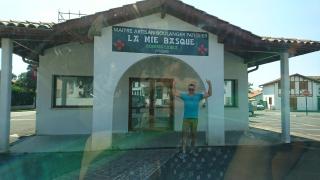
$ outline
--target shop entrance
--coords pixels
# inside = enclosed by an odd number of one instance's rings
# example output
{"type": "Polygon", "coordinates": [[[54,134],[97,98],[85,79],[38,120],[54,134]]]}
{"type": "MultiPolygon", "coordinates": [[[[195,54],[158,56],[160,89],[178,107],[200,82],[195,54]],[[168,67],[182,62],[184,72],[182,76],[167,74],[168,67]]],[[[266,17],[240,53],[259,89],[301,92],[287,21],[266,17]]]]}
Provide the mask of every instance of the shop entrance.
{"type": "Polygon", "coordinates": [[[129,78],[129,130],[135,131],[138,130],[173,130],[174,108],[173,93],[172,91],[173,79],[155,78],[129,78]]]}

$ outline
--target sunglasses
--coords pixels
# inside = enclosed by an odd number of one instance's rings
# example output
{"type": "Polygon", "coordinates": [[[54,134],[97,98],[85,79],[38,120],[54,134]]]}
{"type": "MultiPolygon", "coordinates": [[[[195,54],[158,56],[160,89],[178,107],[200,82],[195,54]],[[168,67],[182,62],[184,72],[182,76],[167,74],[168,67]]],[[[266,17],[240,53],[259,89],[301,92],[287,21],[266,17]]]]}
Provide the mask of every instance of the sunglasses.
{"type": "Polygon", "coordinates": [[[196,89],[192,88],[187,89],[190,91],[194,91],[196,89]]]}

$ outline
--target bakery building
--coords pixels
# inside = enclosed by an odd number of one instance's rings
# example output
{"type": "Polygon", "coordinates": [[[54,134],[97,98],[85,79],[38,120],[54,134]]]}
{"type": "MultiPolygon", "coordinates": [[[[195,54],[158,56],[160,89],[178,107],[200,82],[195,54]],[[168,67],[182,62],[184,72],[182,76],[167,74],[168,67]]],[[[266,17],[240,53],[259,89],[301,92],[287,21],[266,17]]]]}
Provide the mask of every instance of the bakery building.
{"type": "MultiPolygon", "coordinates": [[[[0,150],[5,151],[8,147],[10,108],[10,78],[13,52],[22,57],[24,61],[37,66],[36,135],[63,135],[92,134],[92,149],[107,148],[112,144],[112,133],[127,133],[131,131],[181,131],[183,111],[183,101],[173,97],[172,90],[173,80],[177,81],[177,89],[185,92],[190,81],[196,83],[199,91],[204,91],[206,78],[213,82],[213,96],[200,103],[198,131],[205,131],[208,145],[225,145],[225,131],[245,131],[248,127],[248,73],[256,69],[260,65],[280,60],[283,90],[289,88],[288,59],[292,57],[320,50],[320,42],[313,41],[261,37],[238,27],[177,0],[147,0],[55,24],[6,21],[0,22],[0,33],[2,53],[0,124],[0,150]]],[[[283,101],[282,118],[283,142],[290,142],[289,129],[289,94],[283,92],[281,101],[283,101]]]]}

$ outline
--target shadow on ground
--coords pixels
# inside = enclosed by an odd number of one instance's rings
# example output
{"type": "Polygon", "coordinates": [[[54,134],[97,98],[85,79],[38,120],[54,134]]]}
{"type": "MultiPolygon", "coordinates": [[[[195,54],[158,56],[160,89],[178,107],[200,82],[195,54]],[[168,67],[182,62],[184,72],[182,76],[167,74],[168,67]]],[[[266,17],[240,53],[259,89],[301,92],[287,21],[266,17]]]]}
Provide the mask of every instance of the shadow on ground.
{"type": "MultiPolygon", "coordinates": [[[[138,136],[132,135],[122,135],[118,137],[118,142],[113,150],[108,150],[96,152],[85,152],[81,151],[69,152],[64,151],[58,152],[17,153],[3,154],[0,155],[0,169],[1,179],[77,179],[81,178],[88,179],[238,179],[318,179],[320,167],[320,143],[306,139],[292,137],[295,142],[288,144],[283,144],[279,143],[279,134],[272,132],[264,131],[256,129],[251,129],[250,132],[231,132],[225,135],[230,145],[224,146],[206,146],[204,141],[200,141],[197,147],[189,150],[185,154],[180,151],[179,141],[179,137],[172,137],[167,133],[138,136]],[[160,142],[171,142],[166,145],[161,145],[155,146],[160,142]],[[150,143],[142,148],[136,148],[138,143],[139,145],[150,143]]],[[[204,135],[200,135],[199,138],[204,138],[204,135]]]]}

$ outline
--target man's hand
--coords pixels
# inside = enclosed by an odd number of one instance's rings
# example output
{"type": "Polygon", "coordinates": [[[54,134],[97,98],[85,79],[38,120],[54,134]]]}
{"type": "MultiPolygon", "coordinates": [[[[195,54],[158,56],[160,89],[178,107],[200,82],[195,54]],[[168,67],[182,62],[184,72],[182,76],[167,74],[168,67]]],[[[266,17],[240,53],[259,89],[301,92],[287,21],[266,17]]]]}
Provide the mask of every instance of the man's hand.
{"type": "Polygon", "coordinates": [[[204,94],[204,98],[207,98],[211,96],[212,94],[212,84],[210,80],[206,79],[206,83],[208,84],[208,91],[204,94]]]}

